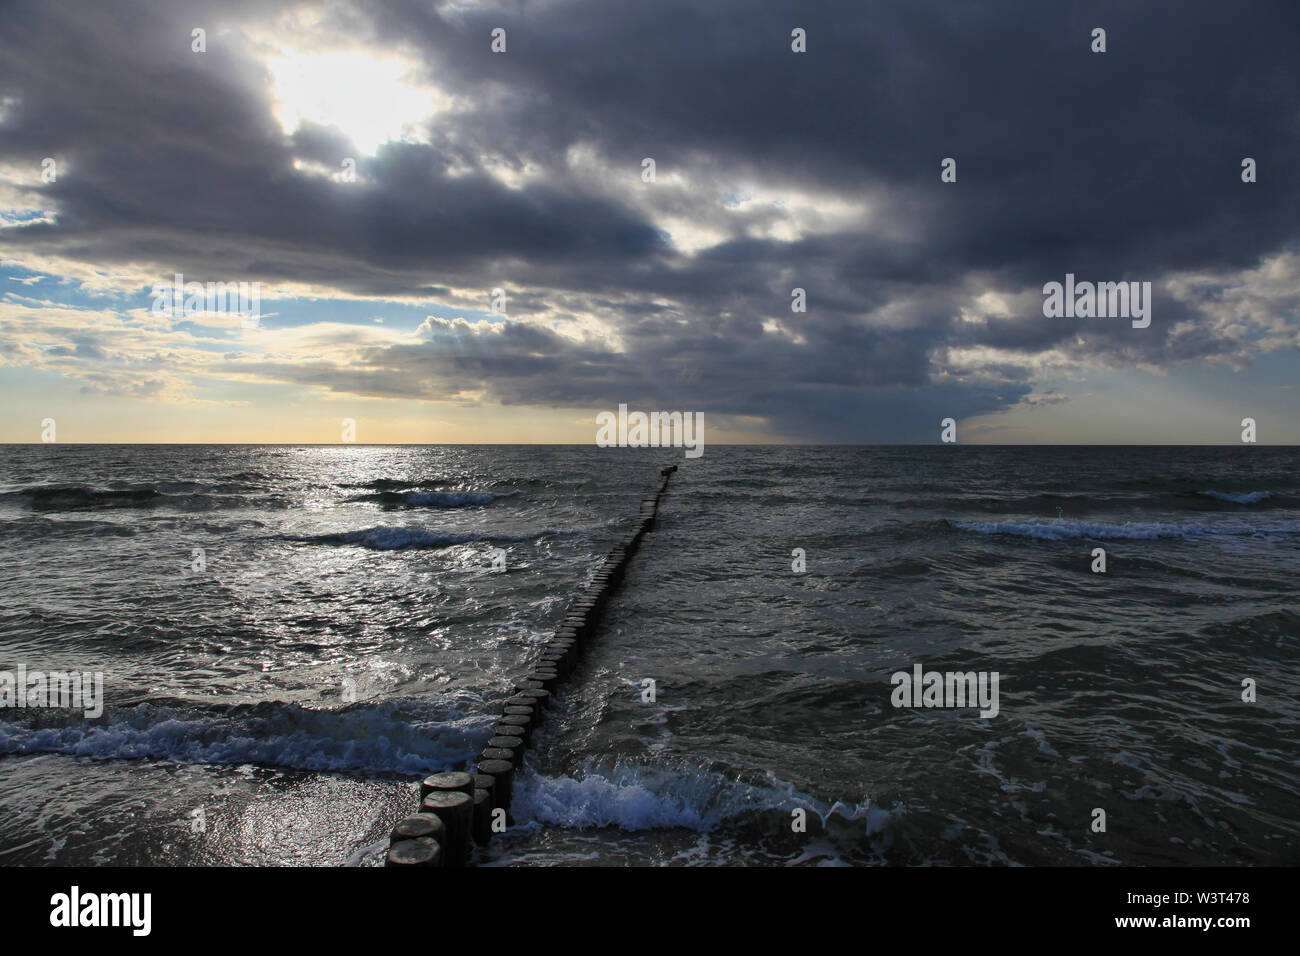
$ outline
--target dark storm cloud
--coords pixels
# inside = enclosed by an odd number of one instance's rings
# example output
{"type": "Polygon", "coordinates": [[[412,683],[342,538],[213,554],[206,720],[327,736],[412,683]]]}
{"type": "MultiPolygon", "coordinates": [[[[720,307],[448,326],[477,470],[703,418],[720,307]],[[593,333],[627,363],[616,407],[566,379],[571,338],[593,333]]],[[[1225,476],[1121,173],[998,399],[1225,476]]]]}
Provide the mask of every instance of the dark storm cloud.
{"type": "Polygon", "coordinates": [[[59,221],[6,231],[0,244],[99,263],[157,262],[162,272],[300,280],[359,295],[436,297],[449,288],[510,287],[512,315],[586,313],[617,322],[622,349],[601,348],[521,323],[493,335],[474,328],[432,327],[427,344],[374,350],[364,368],[266,369],[287,380],[365,394],[437,398],[483,389],[507,404],[612,406],[620,401],[765,416],[777,434],[811,439],[932,438],[939,418],[1005,409],[1033,391],[1022,368],[990,362],[976,384],[944,377],[947,348],[1046,349],[1121,365],[1248,355],[1251,345],[1204,321],[1200,307],[1157,294],[1152,328],[1044,319],[1032,291],[1073,271],[1082,279],[1155,281],[1179,271],[1238,272],[1294,242],[1299,195],[1288,165],[1300,153],[1299,66],[1294,53],[1300,10],[1294,3],[1041,4],[956,2],[783,4],[741,0],[703,4],[525,3],[460,8],[413,2],[322,6],[325,27],[345,27],[361,44],[415,53],[432,83],[474,107],[439,119],[426,144],[390,145],[360,164],[360,181],[345,186],[294,170],[295,158],[333,169],[352,148],[340,131],[309,125],[286,137],[272,118],[266,70],[242,43],[237,24],[266,14],[266,4],[73,5],[11,4],[0,11],[0,94],[21,101],[0,131],[0,161],[37,165],[44,155],[65,155],[70,172],[43,189],[59,221]],[[738,178],[869,205],[868,225],[815,227],[792,242],[739,235],[735,224],[770,220],[772,208],[721,211],[711,187],[738,178]],[[972,295],[985,288],[1020,294],[1015,315],[972,324],[957,318],[972,295]],[[579,144],[626,170],[626,193],[589,180],[564,159],[579,144]],[[653,220],[668,215],[714,227],[729,238],[690,255],[653,220]],[[486,158],[539,175],[510,190],[481,165],[486,158]],[[662,182],[648,188],[638,180],[642,156],[655,157],[662,182]],[[209,24],[209,53],[189,53],[189,29],[209,24]],[[1258,159],[1261,181],[1246,187],[1238,177],[1242,156],[1258,159]],[[958,184],[939,183],[939,159],[957,158],[958,184]],[[790,313],[790,287],[807,288],[809,313],[790,313]],[[490,29],[507,29],[508,53],[488,52],[490,29]],[[789,52],[792,27],[808,30],[808,54],[789,52]],[[1109,52],[1091,54],[1089,32],[1105,27],[1109,52]]]}

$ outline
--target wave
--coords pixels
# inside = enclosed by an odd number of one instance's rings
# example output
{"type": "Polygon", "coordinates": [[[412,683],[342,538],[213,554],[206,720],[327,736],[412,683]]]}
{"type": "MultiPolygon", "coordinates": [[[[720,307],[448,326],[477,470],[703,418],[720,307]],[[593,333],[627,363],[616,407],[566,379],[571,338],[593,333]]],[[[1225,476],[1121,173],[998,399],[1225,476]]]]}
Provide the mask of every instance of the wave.
{"type": "Polygon", "coordinates": [[[831,818],[848,822],[865,820],[868,835],[886,828],[892,815],[890,811],[874,806],[826,804],[800,792],[793,786],[769,773],[765,784],[746,784],[712,771],[623,764],[610,771],[588,768],[579,777],[526,775],[517,783],[512,812],[519,821],[583,829],[613,827],[628,831],[668,828],[681,828],[705,832],[725,824],[748,822],[762,816],[778,816],[782,827],[788,826],[791,810],[801,808],[817,814],[825,825],[831,818]]]}
{"type": "Polygon", "coordinates": [[[549,528],[529,535],[489,535],[471,532],[438,532],[416,526],[377,526],[359,530],[301,537],[290,537],[289,540],[312,544],[355,545],[375,550],[428,549],[448,547],[460,544],[479,543],[489,544],[518,543],[534,540],[538,537],[573,534],[577,532],[549,528]]]}
{"type": "MultiPolygon", "coordinates": [[[[1300,637],[1300,611],[1293,609],[1263,611],[1257,614],[1228,621],[1216,621],[1202,626],[1201,633],[1220,644],[1226,643],[1233,648],[1249,648],[1253,642],[1265,643],[1276,649],[1288,647],[1293,640],[1300,637]]],[[[1262,656],[1267,660],[1275,651],[1262,651],[1262,656]]]]}
{"type": "Polygon", "coordinates": [[[96,488],[80,485],[39,485],[0,494],[0,500],[24,502],[37,509],[68,510],[79,508],[149,506],[165,495],[153,486],[122,488],[96,488]]]}
{"type": "Polygon", "coordinates": [[[246,470],[222,476],[219,480],[228,482],[253,483],[260,486],[268,482],[278,481],[277,477],[260,471],[250,471],[246,470]]]}
{"type": "Polygon", "coordinates": [[[1122,524],[1077,521],[1057,518],[992,521],[954,521],[945,519],[946,524],[959,530],[991,535],[1006,535],[1048,540],[1062,540],[1074,538],[1147,540],[1166,538],[1190,538],[1213,535],[1296,534],[1300,529],[1294,526],[1276,527],[1255,527],[1239,525],[1190,525],[1159,522],[1126,522],[1122,524]]]}
{"type": "Polygon", "coordinates": [[[400,505],[452,508],[490,505],[498,499],[513,496],[515,491],[500,492],[398,491],[380,491],[370,494],[357,496],[347,499],[351,501],[371,501],[387,505],[402,506],[400,505]]]}
{"type": "Polygon", "coordinates": [[[316,710],[283,701],[231,706],[221,716],[199,716],[183,708],[141,704],[122,714],[111,714],[101,721],[86,721],[55,727],[35,727],[0,721],[0,754],[55,753],[100,760],[152,758],[191,764],[254,764],[316,771],[377,772],[416,775],[449,769],[467,762],[490,733],[491,716],[464,716],[467,694],[429,701],[401,700],[316,710]]]}
{"type": "Polygon", "coordinates": [[[1259,491],[1239,493],[1230,493],[1207,490],[1199,492],[1201,495],[1219,500],[1237,504],[1253,504],[1272,498],[1271,492],[1266,491],[1259,491]]]}
{"type": "MultiPolygon", "coordinates": [[[[76,484],[54,485],[37,485],[0,493],[0,501],[22,503],[37,511],[69,511],[141,508],[176,508],[186,510],[207,510],[244,507],[253,502],[239,493],[254,490],[243,484],[204,485],[196,482],[165,482],[154,484],[137,485],[116,481],[104,487],[76,484]]],[[[269,499],[261,503],[275,504],[282,499],[269,499]]]]}
{"type": "Polygon", "coordinates": [[[137,529],[128,525],[110,521],[100,521],[84,519],[53,519],[41,516],[25,516],[0,522],[0,532],[7,538],[15,539],[28,538],[36,540],[81,535],[119,537],[132,537],[138,534],[137,529]]]}
{"type": "Polygon", "coordinates": [[[384,478],[361,483],[350,483],[339,485],[344,488],[377,491],[396,491],[406,489],[412,489],[447,483],[447,478],[437,478],[430,480],[412,480],[384,478]]]}
{"type": "MultiPolygon", "coordinates": [[[[1287,507],[1300,503],[1294,492],[1180,489],[1154,491],[1101,489],[1079,492],[981,494],[956,491],[942,495],[916,495],[910,490],[865,497],[854,503],[868,505],[877,504],[894,509],[951,511],[954,507],[963,511],[1014,515],[1037,514],[1053,514],[1061,508],[1077,515],[1137,508],[1175,512],[1187,511],[1211,513],[1222,510],[1223,503],[1245,505],[1268,502],[1270,506],[1287,507]]],[[[827,498],[824,503],[835,504],[842,502],[827,498]]]]}
{"type": "MultiPolygon", "coordinates": [[[[888,494],[880,494],[875,501],[894,509],[942,509],[956,507],[964,509],[997,513],[1016,512],[1053,511],[1059,507],[1081,510],[1096,507],[1104,507],[1110,503],[1131,503],[1138,499],[1132,495],[1109,497],[1093,493],[1074,493],[984,494],[964,493],[953,490],[948,494],[929,496],[917,496],[908,491],[902,490],[888,494]]],[[[872,504],[872,498],[865,501],[872,504]]]]}

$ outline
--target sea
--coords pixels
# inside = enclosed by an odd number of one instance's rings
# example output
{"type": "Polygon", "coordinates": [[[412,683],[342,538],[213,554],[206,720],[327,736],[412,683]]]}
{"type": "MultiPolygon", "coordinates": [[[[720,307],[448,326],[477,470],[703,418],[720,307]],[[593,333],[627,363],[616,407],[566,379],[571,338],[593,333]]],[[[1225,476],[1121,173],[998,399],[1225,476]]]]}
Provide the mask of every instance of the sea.
{"type": "Polygon", "coordinates": [[[484,746],[501,706],[670,463],[680,466],[579,667],[558,695],[517,779],[511,827],[474,856],[478,866],[631,865],[1271,865],[1300,863],[1300,452],[1286,447],[709,446],[698,459],[674,449],[526,446],[5,445],[0,460],[0,672],[99,674],[103,713],[8,698],[0,711],[0,865],[382,865],[392,823],[414,811],[421,776],[466,765],[484,746]],[[997,714],[953,700],[903,707],[896,675],[928,671],[998,676],[997,714]]]}

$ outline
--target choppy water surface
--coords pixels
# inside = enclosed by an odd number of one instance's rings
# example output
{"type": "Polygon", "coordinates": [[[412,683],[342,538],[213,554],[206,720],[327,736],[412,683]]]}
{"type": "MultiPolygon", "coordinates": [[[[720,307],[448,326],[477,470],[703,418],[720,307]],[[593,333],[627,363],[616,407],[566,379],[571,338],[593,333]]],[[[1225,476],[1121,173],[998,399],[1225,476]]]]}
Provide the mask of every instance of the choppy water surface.
{"type": "Polygon", "coordinates": [[[390,822],[413,809],[418,775],[459,765],[484,745],[497,708],[669,460],[682,465],[596,641],[560,699],[518,785],[514,830],[482,855],[487,864],[758,863],[1295,864],[1300,804],[1297,572],[1300,568],[1300,455],[1290,449],[868,447],[774,448],[711,447],[696,461],[675,451],[550,447],[8,446],[0,480],[0,670],[103,670],[107,708],[98,720],[60,710],[0,710],[0,861],[7,863],[376,863],[390,822]],[[1000,714],[985,721],[974,710],[893,708],[890,675],[920,662],[926,669],[999,672],[1000,714]],[[794,808],[810,811],[810,835],[789,832],[794,808]],[[1107,833],[1090,831],[1094,807],[1107,810],[1107,833]],[[1258,702],[1241,701],[1242,679],[1257,680],[1258,702]],[[1090,571],[1096,547],[1107,550],[1107,573],[1090,571]],[[642,702],[643,679],[656,680],[657,700],[642,702]],[[794,548],[805,550],[806,572],[792,571],[794,548]]]}

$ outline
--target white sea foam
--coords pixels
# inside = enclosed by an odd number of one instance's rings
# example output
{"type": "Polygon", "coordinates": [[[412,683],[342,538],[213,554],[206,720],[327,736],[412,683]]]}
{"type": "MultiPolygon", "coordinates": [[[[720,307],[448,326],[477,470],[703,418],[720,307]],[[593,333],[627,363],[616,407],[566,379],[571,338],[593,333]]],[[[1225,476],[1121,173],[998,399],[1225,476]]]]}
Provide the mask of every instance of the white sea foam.
{"type": "Polygon", "coordinates": [[[1272,493],[1266,491],[1261,491],[1241,493],[1227,493],[1210,490],[1200,492],[1201,495],[1228,502],[1240,504],[1252,504],[1269,499],[1272,493]]]}
{"type": "Polygon", "coordinates": [[[520,822],[584,829],[610,827],[631,831],[678,827],[703,832],[745,815],[802,808],[826,821],[833,816],[842,821],[865,821],[865,833],[877,833],[888,825],[892,812],[875,806],[836,803],[828,805],[800,792],[794,786],[769,774],[766,784],[746,784],[707,770],[628,765],[621,765],[613,770],[589,768],[576,777],[528,775],[519,780],[512,812],[520,822]]]}
{"type": "Polygon", "coordinates": [[[322,711],[279,702],[250,708],[232,708],[230,714],[211,718],[143,705],[105,721],[82,721],[59,726],[36,727],[0,720],[0,754],[56,753],[95,759],[153,758],[193,764],[253,764],[319,771],[382,772],[421,774],[446,769],[472,758],[478,744],[490,733],[491,716],[459,716],[459,706],[435,708],[426,720],[399,713],[392,702],[322,711]]]}

